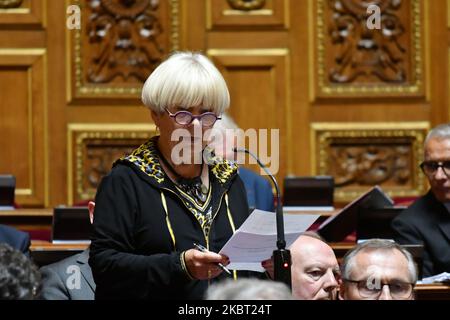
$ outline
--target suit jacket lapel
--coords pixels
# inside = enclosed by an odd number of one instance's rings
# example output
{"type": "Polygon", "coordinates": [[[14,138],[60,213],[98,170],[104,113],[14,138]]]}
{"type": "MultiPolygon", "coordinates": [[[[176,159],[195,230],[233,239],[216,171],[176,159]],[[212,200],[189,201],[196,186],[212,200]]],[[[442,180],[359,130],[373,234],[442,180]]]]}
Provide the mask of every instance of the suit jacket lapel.
{"type": "Polygon", "coordinates": [[[77,261],[80,265],[80,269],[81,273],[90,287],[95,293],[95,284],[92,273],[91,269],[88,263],[89,257],[89,249],[87,249],[81,253],[78,257],[77,261]]]}
{"type": "Polygon", "coordinates": [[[439,216],[440,221],[439,221],[438,225],[440,229],[449,242],[450,242],[450,213],[446,211],[445,215],[443,214],[439,216]]]}
{"type": "Polygon", "coordinates": [[[434,211],[432,214],[436,215],[436,220],[438,227],[448,241],[450,242],[450,213],[447,209],[445,205],[438,201],[431,192],[431,197],[433,204],[434,211]]]}

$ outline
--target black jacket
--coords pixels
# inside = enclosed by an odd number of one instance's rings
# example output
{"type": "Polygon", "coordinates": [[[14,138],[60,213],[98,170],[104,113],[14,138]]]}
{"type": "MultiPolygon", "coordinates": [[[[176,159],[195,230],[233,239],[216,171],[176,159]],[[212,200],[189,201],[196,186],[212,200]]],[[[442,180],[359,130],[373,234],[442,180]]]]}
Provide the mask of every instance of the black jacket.
{"type": "Polygon", "coordinates": [[[444,205],[436,199],[430,190],[428,193],[417,200],[408,208],[392,221],[392,227],[396,233],[395,240],[401,244],[424,244],[423,267],[423,277],[426,277],[444,272],[450,272],[450,214],[444,205]]]}
{"type": "MultiPolygon", "coordinates": [[[[213,203],[213,220],[207,244],[203,230],[195,217],[171,188],[172,183],[163,172],[157,158],[148,149],[150,140],[131,155],[117,162],[112,170],[102,181],[97,192],[90,257],[89,261],[97,287],[95,299],[202,299],[209,281],[191,280],[183,266],[181,253],[193,247],[193,243],[197,242],[209,247],[210,251],[218,252],[239,226],[243,223],[249,214],[244,185],[236,172],[238,168],[227,162],[219,163],[209,168],[213,203]],[[165,201],[167,212],[164,206],[165,201]]],[[[228,277],[223,272],[219,278],[228,277]]]]}

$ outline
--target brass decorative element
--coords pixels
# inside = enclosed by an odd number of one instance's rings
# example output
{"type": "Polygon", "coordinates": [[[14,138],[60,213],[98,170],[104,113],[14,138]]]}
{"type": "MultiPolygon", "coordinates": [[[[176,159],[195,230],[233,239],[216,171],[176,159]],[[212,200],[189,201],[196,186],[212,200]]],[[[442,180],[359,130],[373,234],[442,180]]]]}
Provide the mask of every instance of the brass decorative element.
{"type": "Polygon", "coordinates": [[[114,161],[131,152],[151,137],[156,134],[156,127],[152,124],[131,124],[127,125],[121,124],[70,124],[68,135],[68,188],[69,202],[70,204],[95,198],[96,190],[103,176],[109,172],[114,161]]]}
{"type": "Polygon", "coordinates": [[[266,0],[227,0],[227,1],[232,8],[236,10],[241,10],[245,11],[258,10],[264,7],[266,3],[266,0]]]}
{"type": "Polygon", "coordinates": [[[82,28],[78,30],[73,30],[68,34],[70,55],[68,61],[75,65],[69,66],[69,81],[74,82],[68,97],[70,102],[74,91],[75,97],[138,98],[144,82],[148,76],[169,52],[179,49],[179,0],[172,0],[165,2],[158,0],[89,0],[85,2],[74,0],[68,2],[82,7],[82,28]],[[70,76],[73,71],[74,77],[70,76]]]}
{"type": "Polygon", "coordinates": [[[347,125],[324,123],[312,124],[312,135],[313,157],[312,161],[314,174],[323,175],[332,175],[335,179],[336,190],[335,195],[337,201],[351,201],[372,186],[379,185],[393,197],[414,196],[423,194],[426,184],[425,177],[419,169],[419,165],[423,156],[423,144],[428,127],[428,123],[397,123],[389,124],[363,123],[347,125]]]}
{"type": "Polygon", "coordinates": [[[317,52],[318,68],[317,72],[319,95],[328,96],[358,95],[363,96],[372,95],[381,93],[391,95],[401,94],[420,95],[423,90],[422,38],[421,11],[420,0],[382,0],[370,1],[348,0],[318,0],[317,7],[317,52]],[[370,15],[366,12],[369,5],[376,5],[380,8],[381,28],[372,30],[367,27],[366,22],[370,15]]]}
{"type": "Polygon", "coordinates": [[[23,0],[0,0],[0,8],[2,9],[19,8],[22,4],[23,0]]]}

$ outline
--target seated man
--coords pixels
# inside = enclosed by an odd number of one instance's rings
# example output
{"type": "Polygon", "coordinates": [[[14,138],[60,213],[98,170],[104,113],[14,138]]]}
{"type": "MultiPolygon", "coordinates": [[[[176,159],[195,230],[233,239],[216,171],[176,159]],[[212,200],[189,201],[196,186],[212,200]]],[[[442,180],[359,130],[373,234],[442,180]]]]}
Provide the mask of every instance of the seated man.
{"type": "MultiPolygon", "coordinates": [[[[91,269],[88,263],[89,255],[89,248],[80,253],[69,257],[61,261],[45,266],[40,269],[43,280],[42,290],[40,298],[46,300],[94,300],[96,286],[93,277],[91,269]]],[[[88,205],[91,223],[93,222],[93,218],[95,203],[90,201],[88,205]]]]}
{"type": "Polygon", "coordinates": [[[27,256],[5,243],[0,243],[0,300],[31,300],[36,298],[39,293],[41,277],[37,268],[27,256]]]}
{"type": "MultiPolygon", "coordinates": [[[[274,198],[271,185],[269,181],[258,174],[250,170],[243,167],[239,167],[238,172],[243,182],[247,193],[247,198],[250,209],[257,209],[274,212],[274,198]]],[[[236,154],[233,150],[237,143],[237,130],[241,130],[228,114],[223,114],[221,120],[216,122],[212,131],[213,133],[213,141],[210,147],[214,148],[215,155],[229,160],[236,161],[236,154]],[[230,134],[230,129],[234,134],[230,134]]]]}
{"type": "Polygon", "coordinates": [[[25,232],[20,231],[14,228],[4,225],[0,225],[0,243],[6,243],[25,254],[27,257],[29,256],[30,238],[29,234],[25,232]]]}
{"type": "MultiPolygon", "coordinates": [[[[320,236],[313,232],[305,232],[297,238],[290,248],[292,262],[291,271],[292,294],[294,299],[305,300],[335,300],[337,297],[337,290],[339,286],[340,278],[340,272],[338,262],[332,249],[320,236]]],[[[262,262],[262,265],[273,279],[273,261],[270,259],[262,262]]]]}
{"type": "Polygon", "coordinates": [[[392,221],[392,228],[396,233],[394,240],[401,244],[424,244],[423,265],[423,277],[427,277],[445,272],[450,272],[450,155],[450,124],[443,124],[436,127],[429,132],[424,143],[424,160],[421,167],[429,183],[430,187],[428,193],[418,199],[409,207],[392,221]]]}
{"type": "Polygon", "coordinates": [[[364,242],[356,246],[345,255],[342,264],[342,281],[339,293],[340,298],[347,300],[410,300],[414,299],[413,289],[417,280],[417,271],[412,257],[410,253],[395,242],[388,240],[372,239],[364,242]]]}

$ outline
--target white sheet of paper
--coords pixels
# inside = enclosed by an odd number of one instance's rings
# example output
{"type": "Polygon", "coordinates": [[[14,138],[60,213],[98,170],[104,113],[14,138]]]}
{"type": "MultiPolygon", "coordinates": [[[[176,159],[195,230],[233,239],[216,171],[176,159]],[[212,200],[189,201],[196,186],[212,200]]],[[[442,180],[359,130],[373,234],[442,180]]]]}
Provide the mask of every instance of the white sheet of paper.
{"type": "MultiPolygon", "coordinates": [[[[260,263],[264,260],[269,259],[276,248],[276,242],[277,238],[276,231],[276,214],[273,212],[269,212],[255,209],[247,219],[223,247],[219,253],[226,255],[230,258],[230,263],[227,267],[233,270],[247,270],[261,272],[265,272],[260,263]]],[[[288,214],[284,213],[284,223],[286,246],[288,249],[303,231],[308,229],[321,215],[305,214],[288,214]]]]}

